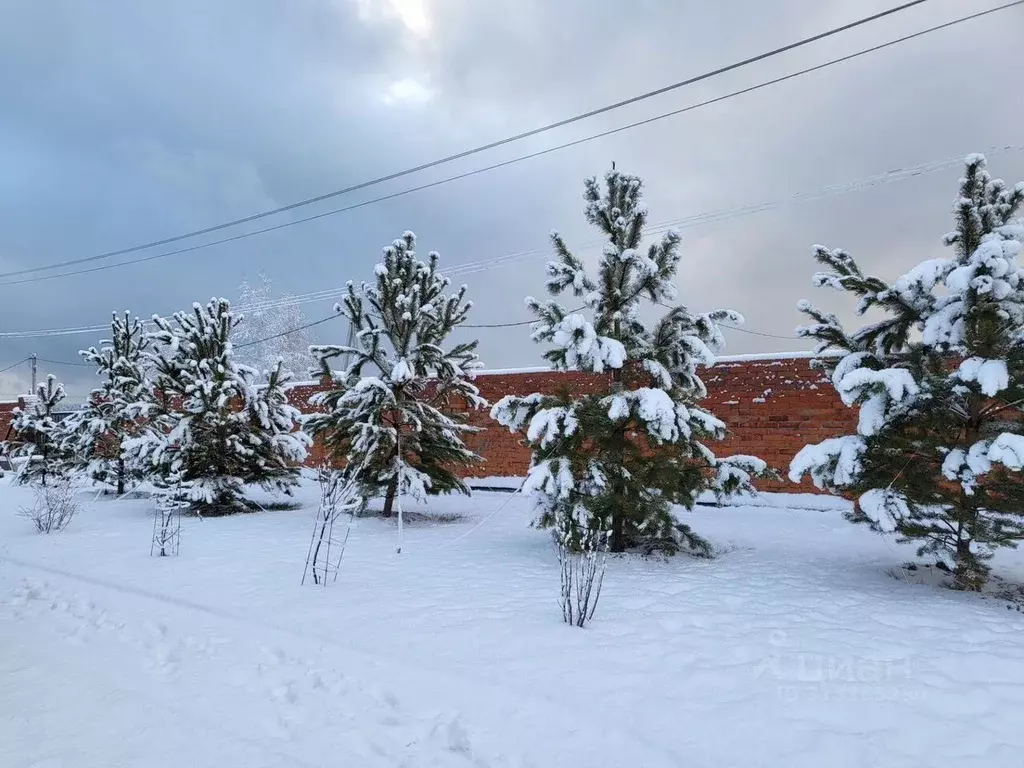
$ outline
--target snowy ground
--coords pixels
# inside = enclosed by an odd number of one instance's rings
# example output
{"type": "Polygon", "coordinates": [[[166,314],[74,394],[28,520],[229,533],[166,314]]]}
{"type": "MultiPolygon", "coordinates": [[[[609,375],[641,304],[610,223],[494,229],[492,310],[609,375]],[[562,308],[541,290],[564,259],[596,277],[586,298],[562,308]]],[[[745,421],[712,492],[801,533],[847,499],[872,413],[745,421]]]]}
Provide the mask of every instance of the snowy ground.
{"type": "MultiPolygon", "coordinates": [[[[459,523],[409,525],[402,555],[394,554],[395,527],[378,519],[357,522],[338,582],[328,588],[300,587],[316,488],[303,488],[304,509],[213,520],[185,520],[179,558],[149,558],[149,503],[138,501],[92,502],[65,533],[43,537],[13,513],[29,493],[0,487],[0,763],[4,768],[346,766],[468,766],[793,767],[1020,766],[1024,740],[1024,615],[999,601],[901,581],[888,574],[912,553],[842,520],[837,510],[750,507],[700,510],[689,519],[724,551],[714,561],[613,559],[596,619],[586,631],[564,626],[556,602],[558,575],[547,535],[529,528],[526,500],[495,492],[435,503],[434,509],[465,514],[459,523]]],[[[997,573],[1024,582],[1024,558],[1014,554],[997,560],[997,573]]]]}

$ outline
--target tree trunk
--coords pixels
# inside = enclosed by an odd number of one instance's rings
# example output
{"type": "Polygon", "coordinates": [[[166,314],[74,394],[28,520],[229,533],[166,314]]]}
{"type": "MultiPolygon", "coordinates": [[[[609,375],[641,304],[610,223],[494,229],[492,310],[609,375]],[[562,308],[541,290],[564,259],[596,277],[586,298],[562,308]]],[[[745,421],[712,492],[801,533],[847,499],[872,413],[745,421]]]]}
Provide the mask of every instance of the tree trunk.
{"type": "MultiPolygon", "coordinates": [[[[959,590],[970,591],[980,591],[986,582],[986,575],[980,564],[970,548],[973,538],[974,524],[966,526],[970,535],[965,538],[963,534],[964,523],[961,522],[958,528],[958,538],[956,547],[954,567],[954,587],[959,590]]],[[[977,511],[972,509],[971,513],[972,519],[976,524],[977,511]]],[[[961,500],[965,499],[967,495],[961,491],[961,500]]]]}
{"type": "Polygon", "coordinates": [[[620,511],[616,510],[613,514],[612,521],[612,530],[609,548],[612,553],[621,553],[625,551],[626,547],[624,524],[624,516],[620,511]]]}
{"type": "MultiPolygon", "coordinates": [[[[624,553],[626,548],[625,525],[625,510],[621,507],[622,495],[621,490],[613,483],[611,491],[613,496],[618,498],[612,514],[612,528],[609,546],[610,551],[614,553],[624,553]]],[[[614,368],[612,372],[611,392],[613,395],[620,394],[624,391],[625,387],[621,368],[614,368]]],[[[621,337],[621,325],[619,319],[614,319],[613,324],[613,335],[618,341],[621,337]]],[[[629,439],[625,436],[625,427],[623,427],[622,434],[623,440],[629,439]]]]}
{"type": "MultiPolygon", "coordinates": [[[[391,478],[386,488],[384,504],[381,517],[389,518],[393,516],[393,507],[398,485],[398,476],[391,478]]],[[[399,458],[400,444],[400,432],[402,425],[400,422],[394,425],[399,438],[392,450],[389,459],[390,463],[399,458]]]]}
{"type": "MultiPolygon", "coordinates": [[[[977,529],[978,509],[972,498],[961,485],[959,503],[959,522],[957,531],[958,535],[956,546],[954,568],[954,588],[966,591],[980,591],[986,582],[987,574],[970,548],[977,529]],[[965,527],[967,535],[964,534],[965,527]]],[[[966,427],[966,445],[974,445],[981,437],[978,424],[980,403],[975,403],[971,409],[971,418],[966,427]]]]}
{"type": "Polygon", "coordinates": [[[978,569],[976,560],[970,551],[970,541],[960,539],[957,543],[954,576],[954,585],[956,589],[967,591],[980,591],[985,583],[985,575],[978,569]]]}
{"type": "Polygon", "coordinates": [[[397,478],[392,478],[387,487],[383,509],[381,515],[383,517],[388,518],[393,516],[393,507],[397,490],[397,478]]]}
{"type": "Polygon", "coordinates": [[[124,495],[125,491],[125,463],[123,458],[118,458],[117,477],[117,496],[120,497],[124,495]]]}

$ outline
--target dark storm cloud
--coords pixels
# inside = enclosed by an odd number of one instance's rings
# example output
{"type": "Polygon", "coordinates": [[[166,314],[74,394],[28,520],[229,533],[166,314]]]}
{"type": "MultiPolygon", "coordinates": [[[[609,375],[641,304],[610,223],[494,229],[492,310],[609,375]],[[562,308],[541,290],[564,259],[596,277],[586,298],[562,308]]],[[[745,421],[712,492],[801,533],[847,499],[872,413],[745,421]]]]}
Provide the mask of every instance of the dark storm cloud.
{"type": "MultiPolygon", "coordinates": [[[[586,0],[459,2],[439,0],[337,0],[333,2],[105,3],[0,2],[0,267],[2,271],[89,254],[202,226],[306,197],[634,94],[887,7],[890,0],[668,2],[639,0],[628,7],[586,0]]],[[[591,241],[580,212],[581,178],[617,164],[646,178],[653,222],[770,201],[897,168],[1018,141],[1024,106],[1017,97],[1022,11],[1015,9],[687,115],[424,192],[241,242],[121,269],[21,286],[0,286],[0,330],[98,323],[113,309],[164,313],[216,293],[231,295],[243,274],[266,270],[280,290],[313,291],[365,278],[381,246],[408,227],[449,266],[544,246],[548,230],[558,227],[576,244],[591,241]]],[[[746,314],[752,330],[791,335],[797,298],[811,296],[809,245],[820,241],[849,248],[871,269],[888,278],[938,250],[956,184],[956,169],[684,230],[681,298],[696,309],[731,305],[746,314]]],[[[435,179],[701,100],[992,5],[980,0],[934,0],[925,6],[827,43],[601,118],[307,210],[310,214],[435,179]]],[[[541,292],[543,257],[467,276],[480,324],[522,319],[524,294],[541,292]]],[[[537,363],[525,328],[480,331],[483,360],[494,367],[537,363]]],[[[29,353],[69,360],[92,337],[0,341],[0,367],[29,353]]],[[[802,348],[799,342],[732,333],[729,352],[802,348]]],[[[1021,152],[993,156],[994,173],[1024,179],[1021,152]]],[[[85,369],[58,369],[81,391],[85,369]]],[[[328,313],[330,301],[306,308],[312,318],[328,313]]]]}

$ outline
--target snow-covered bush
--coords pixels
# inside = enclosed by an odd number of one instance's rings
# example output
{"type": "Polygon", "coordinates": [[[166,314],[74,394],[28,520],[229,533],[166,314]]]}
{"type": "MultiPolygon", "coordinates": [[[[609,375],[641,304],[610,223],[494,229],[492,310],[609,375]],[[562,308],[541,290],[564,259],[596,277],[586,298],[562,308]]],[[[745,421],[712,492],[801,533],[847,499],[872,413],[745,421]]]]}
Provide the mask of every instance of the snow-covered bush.
{"type": "Polygon", "coordinates": [[[65,398],[65,387],[52,375],[48,375],[45,383],[40,383],[35,394],[25,399],[25,408],[15,408],[11,427],[18,442],[14,454],[24,459],[24,464],[17,476],[19,483],[46,486],[51,479],[60,479],[66,475],[74,463],[74,455],[68,446],[69,424],[57,414],[56,408],[65,398]]]}
{"type": "Polygon", "coordinates": [[[329,454],[345,466],[346,473],[364,498],[385,497],[383,514],[390,517],[396,493],[422,500],[429,494],[470,491],[454,472],[481,459],[463,443],[462,436],[473,431],[459,412],[460,406],[486,407],[471,379],[478,366],[475,340],[444,349],[448,335],[465,321],[473,303],[465,300],[466,286],[447,294],[451,282],[438,271],[438,253],[430,253],[427,263],[416,258],[414,233],[408,232],[383,250],[383,259],[375,268],[376,282],[356,288],[350,281],[344,301],[338,307],[355,329],[355,346],[318,346],[311,349],[321,360],[323,375],[331,378],[334,386],[311,400],[324,411],[309,418],[305,428],[322,439],[329,454]],[[331,371],[331,361],[344,356],[351,360],[345,371],[331,371]]]}
{"type": "Polygon", "coordinates": [[[1014,545],[1024,537],[1024,421],[1024,274],[1018,262],[1024,223],[1012,219],[1024,200],[1024,182],[1011,187],[989,176],[983,156],[970,155],[954,209],[956,229],[943,239],[953,255],[922,262],[891,284],[863,273],[847,252],[815,246],[815,258],[829,269],[816,275],[813,282],[858,296],[858,314],[877,309],[888,316],[848,334],[836,317],[802,301],[799,308],[815,321],[798,333],[818,341],[818,351],[837,350],[843,355],[822,360],[845,404],[859,408],[858,433],[807,446],[794,457],[789,474],[794,483],[807,473],[818,486],[859,499],[850,519],[919,543],[918,555],[931,554],[954,571],[954,586],[974,591],[984,586],[994,548],[1014,545]]]}
{"type": "Polygon", "coordinates": [[[100,387],[93,391],[84,409],[74,414],[69,421],[69,439],[76,457],[79,470],[85,471],[94,482],[114,489],[119,496],[141,479],[141,473],[124,459],[122,448],[125,440],[140,430],[140,419],[146,417],[151,387],[144,364],[150,341],[141,322],[126,312],[123,317],[113,314],[111,325],[111,339],[102,341],[99,351],[94,346],[80,353],[87,362],[96,366],[96,374],[102,378],[100,387]]]}
{"type": "Polygon", "coordinates": [[[514,432],[523,430],[534,455],[524,492],[537,492],[540,526],[557,528],[560,520],[585,520],[587,531],[608,530],[611,552],[638,546],[672,552],[683,546],[699,554],[709,554],[710,546],[673,515],[674,503],[690,508],[705,489],[723,496],[752,491],[751,478],[766,472],[764,461],[746,455],[718,459],[703,441],[723,439],[727,426],[698,403],[707,393],[697,368],[714,364],[714,352],[724,344],[718,321],[743,322],[737,313],[725,310],[696,315],[683,306],[671,307],[651,329],[639,316],[642,303],[662,305],[677,298],[673,279],[679,263],[679,235],[671,231],[644,251],[641,247],[647,215],[640,179],[613,170],[606,175],[604,189],[594,178],[585,181],[586,219],[607,237],[595,281],[557,233],[551,237],[559,260],[547,264],[549,293],[556,296],[567,290],[582,298],[587,313],[569,313],[555,301],[526,300],[538,317],[531,338],[551,346],[545,357],[558,369],[611,374],[609,391],[589,394],[567,389],[555,395],[506,396],[493,407],[491,417],[514,432]]]}
{"type": "Polygon", "coordinates": [[[74,483],[69,473],[50,476],[49,482],[36,488],[36,497],[32,506],[20,509],[20,514],[32,522],[38,532],[47,533],[63,531],[70,523],[79,510],[80,506],[75,491],[74,483]]]}
{"type": "Polygon", "coordinates": [[[265,488],[286,491],[298,483],[299,473],[309,445],[309,437],[297,429],[301,414],[286,402],[285,389],[290,377],[277,365],[260,387],[256,370],[236,364],[232,355],[231,333],[239,322],[225,299],[211,299],[206,306],[195,304],[192,312],[177,312],[172,319],[153,317],[158,330],[151,334],[152,351],[146,353],[154,368],[153,396],[146,404],[148,414],[143,431],[125,441],[126,454],[158,487],[170,491],[174,501],[188,500],[194,510],[204,515],[223,514],[247,509],[242,492],[244,483],[257,484],[265,488]]]}

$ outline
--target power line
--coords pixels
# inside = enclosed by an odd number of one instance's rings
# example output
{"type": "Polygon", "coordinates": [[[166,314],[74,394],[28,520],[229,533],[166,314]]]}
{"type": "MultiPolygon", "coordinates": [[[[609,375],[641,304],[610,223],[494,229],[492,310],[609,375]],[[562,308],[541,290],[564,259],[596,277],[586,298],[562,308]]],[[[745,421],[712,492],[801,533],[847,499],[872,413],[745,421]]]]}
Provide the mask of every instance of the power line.
{"type": "Polygon", "coordinates": [[[272,340],[286,336],[296,332],[310,328],[327,322],[343,315],[336,313],[327,317],[295,327],[273,335],[234,346],[238,349],[256,345],[272,340]]]}
{"type": "MultiPolygon", "coordinates": [[[[773,210],[782,204],[793,202],[805,202],[851,192],[861,191],[883,184],[892,183],[961,165],[963,161],[963,155],[938,161],[932,161],[907,168],[896,169],[850,182],[829,185],[812,192],[798,192],[784,199],[764,202],[721,211],[698,214],[653,225],[645,230],[646,235],[658,234],[671,229],[679,230],[723,221],[737,217],[773,210]]],[[[492,262],[503,261],[498,266],[535,254],[550,254],[550,249],[537,249],[532,252],[525,252],[483,262],[479,266],[459,265],[466,268],[458,273],[465,275],[473,274],[490,268],[492,262]]],[[[1005,145],[1000,147],[990,147],[983,152],[990,156],[1004,152],[1024,150],[1024,145],[1005,145]]],[[[603,244],[603,239],[583,244],[581,249],[603,244]]]]}
{"type": "MultiPolygon", "coordinates": [[[[234,346],[234,348],[239,349],[257,345],[301,331],[321,324],[340,316],[339,314],[333,314],[327,317],[295,327],[273,335],[234,346]]],[[[89,363],[73,361],[63,361],[37,357],[37,361],[57,365],[83,367],[94,367],[89,363]]],[[[0,374],[10,368],[27,361],[29,358],[14,364],[8,368],[0,370],[0,374]]]]}
{"type": "MultiPolygon", "coordinates": [[[[335,297],[345,292],[348,287],[344,285],[332,288],[297,294],[293,294],[272,299],[256,302],[252,304],[233,306],[237,311],[245,313],[261,313],[271,309],[289,307],[335,297]]],[[[472,262],[460,263],[444,269],[444,274],[449,277],[465,274],[472,274],[481,269],[496,266],[528,256],[549,253],[548,248],[536,248],[472,262]]]]}
{"type": "MultiPolygon", "coordinates": [[[[325,298],[329,298],[343,291],[345,286],[336,288],[299,295],[286,295],[276,299],[232,306],[233,311],[241,313],[253,312],[260,313],[271,309],[288,307],[298,304],[307,303],[307,296],[314,300],[325,298]]],[[[0,338],[34,338],[54,336],[74,335],[101,332],[109,328],[109,324],[97,324],[89,326],[72,326],[72,327],[0,332],[0,338]]],[[[146,320],[143,324],[148,326],[153,324],[153,320],[146,320]]]]}
{"type": "Polygon", "coordinates": [[[87,257],[68,260],[47,265],[0,273],[0,278],[13,276],[101,260],[163,245],[218,231],[306,206],[403,177],[484,152],[628,106],[709,79],[808,45],[923,4],[930,0],[911,0],[900,5],[710,71],[607,105],[425,163],[283,206],[178,235],[87,257]]]}
{"type": "Polygon", "coordinates": [[[75,361],[64,361],[54,360],[36,356],[39,362],[44,362],[56,365],[84,367],[93,367],[92,364],[75,361]]]}
{"type": "MultiPolygon", "coordinates": [[[[684,229],[776,209],[779,205],[791,202],[805,202],[846,193],[861,191],[884,184],[893,183],[958,166],[963,162],[962,155],[896,169],[845,182],[831,184],[809,192],[796,192],[785,198],[732,208],[690,215],[654,223],[644,231],[646,235],[658,234],[671,229],[684,229]]],[[[275,309],[289,307],[331,298],[345,291],[346,285],[333,288],[291,295],[245,305],[237,305],[232,308],[244,313],[259,313],[275,309]]],[[[550,254],[550,248],[539,247],[487,259],[457,264],[445,270],[447,276],[470,275],[508,264],[527,257],[550,254]]],[[[0,332],[0,338],[36,338],[102,332],[108,325],[98,325],[0,332]]],[[[1006,145],[985,148],[984,153],[990,156],[1012,151],[1024,151],[1024,145],[1006,145]]],[[[604,240],[595,240],[582,244],[582,249],[603,244],[604,240]]],[[[505,327],[505,323],[493,327],[505,327]]]]}
{"type": "MultiPolygon", "coordinates": [[[[266,337],[234,346],[236,350],[260,344],[298,332],[327,322],[343,315],[337,313],[266,337]]],[[[527,320],[504,323],[480,324],[460,324],[455,329],[488,329],[514,327],[519,327],[536,323],[537,318],[527,320]]],[[[800,337],[778,335],[755,331],[723,323],[717,323],[723,327],[745,333],[766,337],[789,340],[799,340],[800,337]]],[[[58,365],[82,367],[93,367],[88,363],[56,360],[38,357],[37,361],[58,365]]],[[[26,358],[0,370],[3,373],[31,359],[26,358]]],[[[583,310],[586,307],[579,307],[568,311],[569,314],[583,310]]],[[[669,305],[661,305],[671,309],[669,305]]]]}
{"type": "MultiPolygon", "coordinates": [[[[801,337],[789,336],[784,336],[751,330],[719,321],[715,325],[732,330],[759,336],[787,340],[799,340],[801,337]]],[[[674,309],[674,306],[658,301],[657,305],[667,309],[674,309]]]]}
{"type": "Polygon", "coordinates": [[[27,362],[33,358],[29,357],[24,358],[26,359],[21,359],[16,362],[12,362],[7,368],[0,368],[0,374],[4,374],[14,368],[23,364],[23,362],[27,362]]]}
{"type": "Polygon", "coordinates": [[[531,324],[537,322],[536,318],[530,320],[507,323],[481,324],[459,324],[455,329],[465,328],[472,329],[487,329],[513,327],[517,327],[531,324]]]}
{"type": "MultiPolygon", "coordinates": [[[[930,33],[1022,4],[1024,0],[1016,0],[1001,6],[966,16],[842,57],[743,89],[649,118],[504,161],[350,205],[306,217],[208,242],[116,263],[51,275],[41,275],[25,279],[0,282],[0,286],[30,283],[96,272],[155,260],[241,240],[279,230],[357,209],[474,176],[649,124],[752,92],[893,46],[930,33]]],[[[1,277],[80,263],[98,258],[90,257],[37,268],[5,273],[0,273],[1,277]]],[[[153,245],[148,245],[116,252],[121,254],[153,245]]]]}
{"type": "Polygon", "coordinates": [[[95,325],[93,326],[78,326],[61,328],[0,332],[0,338],[32,338],[40,336],[63,335],[75,335],[83,333],[91,333],[100,331],[109,326],[95,325]]]}
{"type": "Polygon", "coordinates": [[[786,340],[801,340],[801,337],[793,336],[786,336],[767,333],[744,328],[723,323],[718,323],[718,325],[731,330],[758,336],[786,340]]]}
{"type": "MultiPolygon", "coordinates": [[[[271,341],[327,322],[336,318],[345,316],[339,313],[335,313],[326,317],[265,337],[237,345],[233,345],[235,349],[241,349],[271,341]]],[[[535,323],[534,319],[519,322],[475,325],[471,324],[461,324],[456,328],[496,328],[521,326],[535,323]]],[[[37,357],[37,361],[57,365],[84,367],[94,367],[88,363],[56,360],[45,358],[37,357]]],[[[1,373],[29,360],[28,357],[4,369],[0,369],[1,373]]]]}
{"type": "MultiPolygon", "coordinates": [[[[289,335],[327,322],[338,317],[342,317],[341,313],[335,313],[326,317],[265,337],[234,346],[237,349],[246,348],[289,335]]],[[[455,329],[489,329],[526,326],[538,322],[536,318],[528,320],[504,323],[476,324],[461,324],[455,329]]],[[[755,331],[719,322],[720,326],[733,330],[754,335],[787,340],[799,340],[800,337],[778,335],[755,331]]],[[[81,367],[93,367],[89,363],[48,359],[36,356],[37,361],[57,365],[81,367]]],[[[0,370],[0,374],[4,373],[21,364],[28,362],[30,358],[24,358],[0,370]]],[[[579,307],[569,311],[570,314],[585,309],[585,307],[579,307]]]]}

